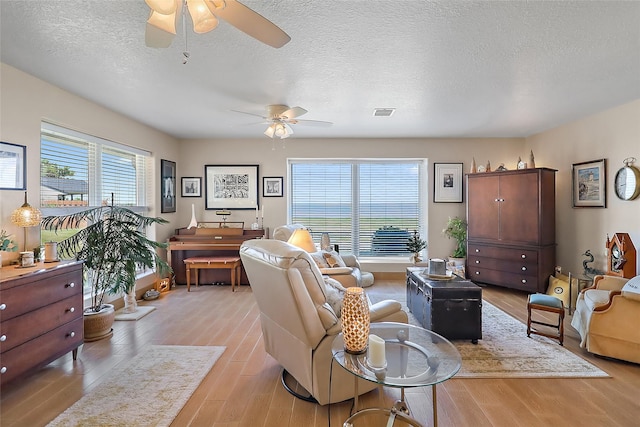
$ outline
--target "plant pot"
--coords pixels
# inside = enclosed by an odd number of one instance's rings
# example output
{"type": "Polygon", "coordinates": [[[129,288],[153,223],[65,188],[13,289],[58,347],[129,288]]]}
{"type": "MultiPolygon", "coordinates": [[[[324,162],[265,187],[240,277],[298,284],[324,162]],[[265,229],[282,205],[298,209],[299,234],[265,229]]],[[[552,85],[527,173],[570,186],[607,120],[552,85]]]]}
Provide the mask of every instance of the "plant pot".
{"type": "Polygon", "coordinates": [[[84,342],[91,342],[111,337],[113,335],[113,331],[112,327],[115,319],[115,310],[113,304],[103,304],[103,308],[99,312],[87,311],[84,312],[84,342]]]}

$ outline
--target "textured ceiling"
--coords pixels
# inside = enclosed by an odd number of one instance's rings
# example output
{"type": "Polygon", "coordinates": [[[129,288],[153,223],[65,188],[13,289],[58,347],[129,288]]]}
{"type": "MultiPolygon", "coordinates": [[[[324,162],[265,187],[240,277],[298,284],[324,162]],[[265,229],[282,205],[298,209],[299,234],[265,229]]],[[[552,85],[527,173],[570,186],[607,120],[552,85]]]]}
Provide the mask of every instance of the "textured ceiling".
{"type": "Polygon", "coordinates": [[[144,33],[149,10],[143,0],[111,1],[81,0],[14,1],[0,0],[0,55],[1,61],[178,138],[236,138],[261,137],[266,126],[234,109],[263,115],[267,104],[285,104],[310,110],[303,119],[330,121],[335,124],[329,128],[295,126],[294,138],[321,137],[509,137],[526,136],[640,98],[640,1],[587,1],[377,1],[243,0],[244,4],[276,23],[291,36],[291,41],[279,50],[260,43],[223,21],[215,31],[200,36],[188,30],[189,63],[181,64],[186,39],[181,29],[169,49],[145,48],[144,33]],[[376,107],[397,108],[392,117],[372,117],[376,107]]]}

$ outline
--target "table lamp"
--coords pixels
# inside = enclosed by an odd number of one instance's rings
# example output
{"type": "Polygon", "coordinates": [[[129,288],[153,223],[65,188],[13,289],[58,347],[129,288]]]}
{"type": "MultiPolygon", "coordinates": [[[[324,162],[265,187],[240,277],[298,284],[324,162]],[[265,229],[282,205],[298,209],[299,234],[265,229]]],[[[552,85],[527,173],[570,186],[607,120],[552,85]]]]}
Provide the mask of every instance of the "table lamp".
{"type": "Polygon", "coordinates": [[[25,200],[23,205],[19,208],[14,211],[11,216],[11,222],[19,227],[23,227],[24,231],[24,249],[26,252],[27,244],[27,227],[32,227],[40,225],[42,215],[39,209],[35,208],[28,204],[27,199],[27,193],[25,190],[25,200]]]}
{"type": "Polygon", "coordinates": [[[288,243],[298,247],[310,253],[316,252],[317,250],[310,233],[307,229],[301,228],[295,230],[288,240],[288,243]]]}

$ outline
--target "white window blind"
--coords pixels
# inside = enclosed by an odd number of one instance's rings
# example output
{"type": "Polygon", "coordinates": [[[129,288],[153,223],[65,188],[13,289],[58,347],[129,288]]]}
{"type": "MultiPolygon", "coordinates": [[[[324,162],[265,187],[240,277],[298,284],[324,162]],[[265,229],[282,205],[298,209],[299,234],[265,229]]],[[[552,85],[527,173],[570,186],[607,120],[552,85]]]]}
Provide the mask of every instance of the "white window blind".
{"type": "Polygon", "coordinates": [[[137,210],[142,210],[146,204],[146,166],[150,153],[100,138],[43,122],[41,132],[41,208],[46,209],[56,209],[45,214],[60,214],[78,207],[98,206],[110,204],[125,206],[137,210]]]}
{"type": "Polygon", "coordinates": [[[402,256],[407,255],[406,242],[415,230],[424,235],[426,195],[425,175],[424,170],[425,161],[421,159],[383,160],[352,159],[346,160],[289,159],[290,174],[289,223],[301,223],[310,228],[315,241],[318,242],[323,232],[329,232],[332,244],[339,245],[340,252],[352,253],[362,257],[372,256],[377,257],[402,256]]]}

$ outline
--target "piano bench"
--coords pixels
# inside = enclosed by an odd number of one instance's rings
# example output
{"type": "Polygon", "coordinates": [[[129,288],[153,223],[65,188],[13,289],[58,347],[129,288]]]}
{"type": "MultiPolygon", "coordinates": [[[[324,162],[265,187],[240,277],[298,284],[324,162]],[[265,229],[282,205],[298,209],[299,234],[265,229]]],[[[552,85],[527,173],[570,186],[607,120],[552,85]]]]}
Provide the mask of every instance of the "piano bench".
{"type": "Polygon", "coordinates": [[[186,267],[187,291],[190,292],[190,273],[193,268],[195,275],[195,282],[196,288],[199,284],[199,278],[198,269],[226,269],[230,270],[232,292],[234,292],[236,284],[240,286],[241,270],[241,260],[239,256],[212,256],[210,257],[192,257],[184,259],[186,267]]]}

